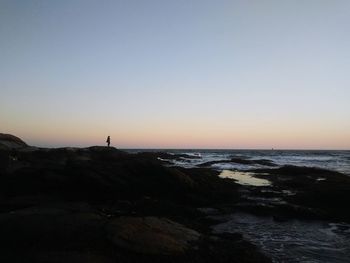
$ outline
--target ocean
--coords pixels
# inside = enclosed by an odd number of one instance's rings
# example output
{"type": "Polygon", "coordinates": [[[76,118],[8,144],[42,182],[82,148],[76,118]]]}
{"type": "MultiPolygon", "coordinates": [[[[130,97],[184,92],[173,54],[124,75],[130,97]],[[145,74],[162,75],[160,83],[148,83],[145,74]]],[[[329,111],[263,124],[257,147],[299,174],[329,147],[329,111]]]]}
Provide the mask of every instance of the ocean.
{"type": "MultiPolygon", "coordinates": [[[[350,263],[350,224],[343,222],[336,222],[317,220],[305,220],[291,219],[285,222],[277,222],[270,216],[258,216],[237,212],[232,214],[213,216],[222,222],[213,226],[213,232],[222,233],[241,233],[243,237],[257,246],[272,259],[274,263],[286,262],[291,263],[305,262],[312,263],[350,263]]],[[[268,160],[272,162],[278,167],[286,165],[316,167],[340,172],[350,176],[350,151],[332,150],[204,150],[140,149],[126,150],[131,153],[142,152],[166,152],[172,154],[186,154],[188,158],[184,156],[175,160],[168,160],[171,165],[192,168],[206,162],[224,160],[235,158],[251,160],[268,160]]],[[[252,162],[244,164],[230,162],[228,163],[215,163],[210,167],[224,173],[238,170],[246,180],[249,176],[246,170],[261,168],[274,168],[252,162]]]]}
{"type": "MultiPolygon", "coordinates": [[[[234,158],[248,159],[251,160],[264,159],[272,161],[278,166],[289,165],[313,167],[317,167],[325,169],[332,170],[344,173],[350,176],[350,150],[211,150],[213,149],[208,150],[170,149],[131,149],[125,150],[133,153],[138,152],[158,151],[176,154],[185,154],[199,158],[183,158],[180,160],[175,161],[171,160],[173,164],[187,168],[195,167],[200,164],[210,161],[227,160],[234,158]]],[[[267,166],[256,164],[221,163],[219,164],[215,164],[211,167],[218,170],[246,170],[260,168],[265,168],[267,166]]]]}

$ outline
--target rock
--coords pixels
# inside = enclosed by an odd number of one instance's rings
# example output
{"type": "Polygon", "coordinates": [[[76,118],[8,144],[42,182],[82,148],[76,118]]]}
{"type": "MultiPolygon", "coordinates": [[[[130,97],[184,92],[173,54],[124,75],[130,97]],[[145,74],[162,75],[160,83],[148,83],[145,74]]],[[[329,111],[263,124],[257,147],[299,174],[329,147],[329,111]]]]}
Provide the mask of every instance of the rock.
{"type": "Polygon", "coordinates": [[[342,174],[338,172],[320,168],[316,167],[295,166],[293,165],[286,165],[279,168],[271,169],[260,169],[252,170],[253,172],[264,173],[274,174],[288,176],[296,176],[300,175],[304,176],[306,175],[317,176],[317,179],[319,176],[326,175],[342,175],[342,174]]]}
{"type": "MultiPolygon", "coordinates": [[[[159,155],[169,157],[164,154],[129,154],[112,147],[66,148],[55,149],[27,147],[21,148],[10,148],[1,144],[0,155],[0,240],[3,250],[0,254],[0,262],[121,262],[126,263],[155,262],[190,263],[229,262],[268,262],[254,246],[238,237],[210,237],[210,220],[205,219],[197,207],[218,208],[221,212],[221,205],[231,204],[239,200],[239,187],[231,180],[218,177],[219,172],[211,169],[201,168],[188,169],[177,167],[166,167],[163,162],[157,159],[159,155]]],[[[12,143],[8,146],[21,145],[21,140],[7,135],[1,137],[12,143]]],[[[178,155],[174,158],[191,158],[184,155],[178,155]]]]}
{"type": "Polygon", "coordinates": [[[33,262],[38,263],[94,263],[115,263],[115,260],[112,259],[100,254],[87,251],[86,252],[65,250],[61,251],[42,251],[38,250],[36,254],[31,256],[33,258],[33,262]]]}
{"type": "Polygon", "coordinates": [[[206,207],[202,207],[204,208],[197,208],[198,210],[199,211],[204,214],[207,215],[217,215],[221,212],[218,209],[214,208],[206,207]]]}
{"type": "Polygon", "coordinates": [[[57,250],[61,251],[69,256],[70,247],[83,252],[99,246],[104,246],[105,242],[105,238],[103,230],[104,218],[93,212],[74,211],[60,208],[50,207],[33,207],[0,214],[0,242],[2,245],[2,250],[7,253],[1,253],[0,258],[0,262],[73,262],[74,257],[70,257],[72,260],[49,260],[43,261],[35,259],[49,252],[57,250]],[[17,256],[18,260],[14,260],[17,256]]]}
{"type": "Polygon", "coordinates": [[[202,163],[197,166],[202,167],[208,167],[215,164],[234,163],[248,165],[261,165],[273,167],[274,166],[278,166],[270,160],[264,159],[260,159],[254,160],[238,158],[232,158],[228,160],[209,161],[209,162],[202,163]]]}
{"type": "Polygon", "coordinates": [[[23,141],[19,138],[13,135],[0,133],[0,149],[17,149],[27,147],[28,145],[23,141]]]}
{"type": "Polygon", "coordinates": [[[200,238],[200,234],[196,231],[188,228],[180,224],[165,218],[149,217],[120,217],[113,220],[108,226],[108,232],[109,230],[111,240],[119,247],[130,250],[137,253],[165,255],[177,255],[184,254],[188,249],[193,249],[192,242],[196,241],[200,238]]]}
{"type": "MultiPolygon", "coordinates": [[[[349,191],[350,187],[350,177],[344,174],[334,171],[313,167],[303,167],[288,165],[275,169],[257,169],[252,171],[257,173],[257,177],[266,178],[272,182],[273,186],[276,190],[281,189],[285,191],[292,191],[294,195],[285,195],[281,197],[289,203],[288,216],[289,218],[296,214],[298,217],[309,218],[327,219],[329,220],[350,222],[350,211],[346,208],[350,201],[349,191]],[[321,177],[323,180],[319,180],[321,177]]],[[[282,212],[286,215],[286,210],[282,212]]]]}

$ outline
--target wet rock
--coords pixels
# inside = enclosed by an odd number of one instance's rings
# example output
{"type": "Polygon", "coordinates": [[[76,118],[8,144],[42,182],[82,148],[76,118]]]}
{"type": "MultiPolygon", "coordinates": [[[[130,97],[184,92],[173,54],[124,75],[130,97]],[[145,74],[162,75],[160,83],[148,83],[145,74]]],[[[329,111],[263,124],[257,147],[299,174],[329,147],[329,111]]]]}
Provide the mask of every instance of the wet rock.
{"type": "Polygon", "coordinates": [[[338,172],[320,168],[316,167],[295,166],[293,165],[286,165],[278,168],[268,169],[258,169],[252,170],[255,172],[273,174],[283,175],[288,176],[288,175],[295,176],[301,175],[316,176],[318,178],[323,175],[342,175],[342,174],[338,172]]]}
{"type": "MultiPolygon", "coordinates": [[[[350,222],[350,210],[344,209],[350,202],[349,190],[350,188],[350,177],[341,173],[324,169],[311,167],[301,167],[288,165],[275,169],[257,169],[252,171],[258,174],[260,173],[259,177],[266,178],[273,182],[274,189],[284,189],[284,191],[291,191],[294,195],[283,195],[283,199],[287,201],[298,216],[310,217],[322,219],[329,219],[337,221],[343,221],[350,222]],[[325,180],[318,180],[322,178],[325,180]]],[[[294,215],[291,212],[290,216],[294,215]]]]}
{"type": "Polygon", "coordinates": [[[267,166],[278,166],[271,161],[272,160],[262,159],[255,160],[245,159],[237,158],[233,158],[232,157],[231,162],[235,163],[251,165],[257,164],[267,166]]]}
{"type": "Polygon", "coordinates": [[[107,229],[114,244],[120,247],[139,253],[165,255],[175,255],[184,254],[186,250],[194,249],[193,242],[198,240],[200,238],[200,234],[196,231],[188,228],[182,225],[165,218],[149,217],[119,217],[110,222],[107,229]]]}
{"type": "Polygon", "coordinates": [[[206,207],[202,207],[204,208],[198,208],[198,212],[199,211],[204,214],[209,215],[216,215],[220,213],[220,211],[218,209],[214,208],[206,207]]]}
{"type": "Polygon", "coordinates": [[[212,165],[217,164],[234,163],[248,165],[258,165],[271,166],[278,166],[270,160],[264,159],[253,160],[249,159],[236,158],[232,158],[228,160],[224,160],[212,161],[207,162],[197,165],[200,167],[209,167],[212,165]]]}

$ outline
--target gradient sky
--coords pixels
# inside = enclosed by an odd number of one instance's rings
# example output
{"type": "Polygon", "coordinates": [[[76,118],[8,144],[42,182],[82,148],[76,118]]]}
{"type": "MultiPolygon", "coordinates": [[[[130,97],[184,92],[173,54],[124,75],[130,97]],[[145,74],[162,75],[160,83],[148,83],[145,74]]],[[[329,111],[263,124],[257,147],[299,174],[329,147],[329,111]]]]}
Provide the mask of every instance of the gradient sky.
{"type": "Polygon", "coordinates": [[[30,1],[0,0],[0,132],[17,135],[33,146],[86,146],[104,143],[107,135],[111,136],[113,145],[122,148],[261,148],[350,149],[350,1],[322,0],[276,1],[169,0],[77,1],[30,1]]]}

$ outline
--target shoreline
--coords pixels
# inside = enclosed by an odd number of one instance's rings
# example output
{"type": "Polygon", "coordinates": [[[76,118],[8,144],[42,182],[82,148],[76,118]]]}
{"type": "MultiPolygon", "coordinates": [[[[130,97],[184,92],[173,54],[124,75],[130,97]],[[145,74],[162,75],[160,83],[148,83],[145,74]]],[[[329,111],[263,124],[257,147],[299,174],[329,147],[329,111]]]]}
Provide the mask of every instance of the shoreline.
{"type": "MultiPolygon", "coordinates": [[[[219,172],[209,167],[186,168],[170,165],[165,159],[198,158],[194,156],[172,155],[162,152],[148,152],[129,154],[111,147],[66,148],[54,149],[27,148],[23,146],[15,149],[0,149],[0,237],[8,252],[0,256],[5,261],[20,261],[25,257],[27,262],[85,262],[89,255],[97,262],[111,262],[117,259],[124,262],[272,262],[258,247],[243,238],[242,233],[214,233],[211,228],[220,222],[213,215],[223,216],[242,212],[258,216],[269,216],[277,223],[295,219],[310,220],[323,220],[335,222],[350,222],[350,213],[346,208],[350,201],[348,194],[350,187],[350,177],[337,172],[313,168],[289,166],[252,170],[255,176],[272,182],[271,186],[259,186],[241,185],[232,179],[219,177],[219,172]],[[50,256],[53,252],[63,261],[50,261],[50,256]]],[[[236,158],[234,162],[243,162],[236,158]]]]}

